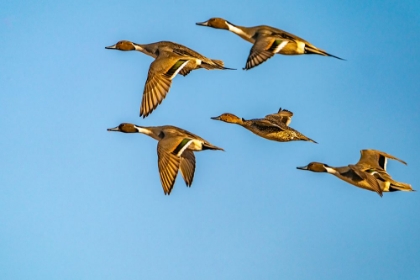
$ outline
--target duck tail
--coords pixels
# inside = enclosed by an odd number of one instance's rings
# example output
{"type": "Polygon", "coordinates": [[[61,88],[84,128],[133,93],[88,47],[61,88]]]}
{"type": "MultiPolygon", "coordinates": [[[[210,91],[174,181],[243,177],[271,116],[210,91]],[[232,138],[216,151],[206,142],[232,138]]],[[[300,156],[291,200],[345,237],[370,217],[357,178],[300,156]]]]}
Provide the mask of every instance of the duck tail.
{"type": "Polygon", "coordinates": [[[219,150],[224,151],[224,149],[216,146],[206,142],[202,144],[202,150],[219,150]]]}
{"type": "Polygon", "coordinates": [[[306,46],[305,49],[305,53],[310,54],[316,54],[320,55],[333,57],[338,59],[341,60],[346,60],[344,59],[339,57],[328,53],[322,50],[309,47],[310,46],[306,46]]]}
{"type": "Polygon", "coordinates": [[[309,138],[306,140],[314,143],[317,144],[319,143],[314,140],[309,138]]]}
{"type": "Polygon", "coordinates": [[[319,143],[314,140],[302,134],[299,140],[302,140],[312,142],[316,144],[317,144],[319,143]]]}
{"type": "Polygon", "coordinates": [[[211,60],[218,66],[214,67],[217,69],[226,70],[237,70],[233,68],[230,68],[224,67],[224,62],[222,60],[212,59],[211,60]]]}
{"type": "Polygon", "coordinates": [[[224,62],[222,60],[212,59],[211,59],[215,64],[223,68],[224,68],[224,62]]]}
{"type": "Polygon", "coordinates": [[[389,189],[390,192],[399,191],[415,191],[414,188],[413,190],[410,184],[408,184],[399,182],[395,182],[395,181],[390,184],[389,189]]]}

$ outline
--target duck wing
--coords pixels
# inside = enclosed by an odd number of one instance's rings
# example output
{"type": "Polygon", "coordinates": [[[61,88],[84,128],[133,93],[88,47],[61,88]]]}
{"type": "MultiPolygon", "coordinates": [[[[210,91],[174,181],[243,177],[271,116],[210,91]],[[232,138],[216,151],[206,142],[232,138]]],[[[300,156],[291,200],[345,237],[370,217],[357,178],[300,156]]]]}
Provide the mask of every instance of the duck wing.
{"type": "Polygon", "coordinates": [[[158,57],[151,63],[144,89],[140,111],[140,116],[147,117],[162,101],[166,96],[170,88],[172,80],[186,65],[190,61],[186,58],[173,55],[167,52],[160,52],[158,57]]]}
{"type": "Polygon", "coordinates": [[[274,35],[275,36],[260,32],[258,35],[253,46],[250,51],[244,70],[248,70],[259,65],[264,62],[270,58],[284,47],[291,40],[274,35]]]}
{"type": "Polygon", "coordinates": [[[193,70],[197,68],[196,67],[192,65],[191,66],[188,64],[184,67],[183,67],[179,73],[181,75],[185,77],[186,76],[193,70]]]}
{"type": "Polygon", "coordinates": [[[348,165],[352,172],[360,178],[368,183],[372,189],[372,190],[376,192],[382,197],[382,190],[376,178],[372,175],[366,172],[365,172],[355,165],[348,165]]]}
{"type": "Polygon", "coordinates": [[[396,160],[406,165],[407,164],[406,162],[387,153],[381,151],[370,149],[360,150],[361,155],[360,159],[356,165],[363,165],[377,168],[381,168],[386,171],[387,159],[391,159],[396,160]]]}
{"type": "Polygon", "coordinates": [[[291,122],[291,121],[293,114],[291,111],[284,109],[280,108],[278,112],[278,113],[266,115],[265,118],[275,123],[281,122],[282,123],[288,126],[291,122]]]}
{"type": "Polygon", "coordinates": [[[179,169],[181,158],[174,154],[169,151],[168,147],[172,146],[169,139],[164,138],[158,142],[157,150],[158,158],[158,166],[160,177],[161,183],[165,194],[169,195],[174,185],[177,173],[179,169]]]}
{"type": "Polygon", "coordinates": [[[266,119],[256,119],[252,120],[246,121],[249,122],[248,126],[252,129],[261,130],[259,131],[268,132],[278,132],[282,131],[287,130],[287,126],[286,128],[285,125],[281,123],[275,123],[270,121],[266,119]]]}
{"type": "Polygon", "coordinates": [[[180,167],[181,174],[187,186],[190,187],[192,184],[194,176],[195,170],[195,162],[196,164],[194,152],[190,150],[185,150],[182,154],[181,156],[180,167]]]}

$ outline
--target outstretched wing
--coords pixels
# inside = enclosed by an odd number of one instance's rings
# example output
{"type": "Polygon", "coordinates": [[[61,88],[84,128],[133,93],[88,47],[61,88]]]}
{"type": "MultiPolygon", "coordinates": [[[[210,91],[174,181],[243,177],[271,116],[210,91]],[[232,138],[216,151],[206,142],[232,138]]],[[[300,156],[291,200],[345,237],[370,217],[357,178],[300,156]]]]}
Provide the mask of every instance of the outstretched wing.
{"type": "Polygon", "coordinates": [[[364,165],[374,167],[376,168],[379,167],[385,170],[386,170],[387,160],[387,158],[391,159],[396,160],[404,164],[406,164],[406,162],[387,153],[381,151],[369,149],[364,149],[366,150],[361,150],[361,156],[357,164],[358,165],[364,165]]]}
{"type": "Polygon", "coordinates": [[[158,158],[158,166],[160,177],[161,183],[165,194],[169,195],[173,187],[180,164],[181,158],[177,156],[172,153],[167,149],[168,145],[165,145],[171,140],[167,139],[163,139],[158,142],[157,150],[158,158]]]}
{"type": "Polygon", "coordinates": [[[193,151],[189,150],[185,150],[182,154],[181,156],[180,167],[181,174],[187,186],[191,186],[193,181],[195,169],[195,157],[193,151]]]}
{"type": "Polygon", "coordinates": [[[282,49],[290,40],[282,38],[279,36],[268,36],[265,34],[261,34],[257,36],[257,37],[248,57],[245,68],[243,69],[248,70],[259,65],[267,60],[282,49]]]}
{"type": "Polygon", "coordinates": [[[148,76],[144,89],[142,101],[140,109],[140,116],[147,117],[162,101],[166,96],[169,91],[171,84],[172,80],[185,66],[188,62],[188,60],[177,56],[172,56],[168,55],[164,52],[161,52],[157,58],[151,64],[149,69],[148,76]]]}
{"type": "Polygon", "coordinates": [[[291,111],[285,109],[281,109],[281,107],[278,112],[278,113],[266,115],[265,118],[275,123],[281,122],[282,123],[288,126],[291,122],[291,121],[293,114],[291,111]]]}

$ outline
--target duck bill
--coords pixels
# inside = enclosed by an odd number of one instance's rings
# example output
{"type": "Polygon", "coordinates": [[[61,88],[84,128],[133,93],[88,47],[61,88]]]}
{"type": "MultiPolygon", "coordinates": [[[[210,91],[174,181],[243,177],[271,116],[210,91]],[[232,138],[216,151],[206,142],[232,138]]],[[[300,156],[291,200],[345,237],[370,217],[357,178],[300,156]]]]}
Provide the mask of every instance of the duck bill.
{"type": "Polygon", "coordinates": [[[216,117],[211,117],[211,119],[216,120],[220,120],[220,116],[216,117]]]}
{"type": "Polygon", "coordinates": [[[308,170],[308,166],[304,166],[300,167],[296,167],[297,169],[304,170],[308,170]]]}
{"type": "Polygon", "coordinates": [[[204,21],[206,22],[197,22],[196,25],[203,26],[208,26],[208,21],[204,21]]]}
{"type": "Polygon", "coordinates": [[[105,47],[105,49],[116,49],[116,45],[112,45],[112,46],[105,47]]]}
{"type": "Polygon", "coordinates": [[[108,128],[107,131],[115,131],[119,132],[119,130],[120,132],[119,127],[114,127],[116,128],[108,128]]]}

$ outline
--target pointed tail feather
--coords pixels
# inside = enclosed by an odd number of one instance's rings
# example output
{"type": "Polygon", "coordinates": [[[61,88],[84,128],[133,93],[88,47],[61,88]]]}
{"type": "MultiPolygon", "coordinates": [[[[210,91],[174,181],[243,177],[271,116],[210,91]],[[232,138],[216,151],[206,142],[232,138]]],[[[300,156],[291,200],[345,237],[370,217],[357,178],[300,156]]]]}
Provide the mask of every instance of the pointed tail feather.
{"type": "Polygon", "coordinates": [[[317,144],[319,143],[314,140],[309,138],[308,139],[307,141],[313,142],[313,143],[317,144]]]}
{"type": "Polygon", "coordinates": [[[222,60],[212,59],[211,59],[217,66],[218,67],[210,68],[205,68],[208,69],[213,69],[217,68],[215,69],[226,70],[237,70],[233,68],[230,68],[224,67],[224,62],[222,60]]]}
{"type": "Polygon", "coordinates": [[[389,190],[390,192],[397,191],[414,191],[416,190],[412,189],[411,185],[409,184],[398,182],[394,182],[389,186],[389,190]]]}
{"type": "Polygon", "coordinates": [[[202,150],[219,150],[224,151],[224,149],[216,146],[209,143],[203,143],[202,146],[202,150]]]}
{"type": "Polygon", "coordinates": [[[308,54],[316,54],[320,55],[333,57],[338,59],[340,60],[344,60],[345,62],[345,59],[339,57],[328,53],[322,50],[316,49],[306,46],[305,48],[305,52],[308,54]]]}
{"type": "Polygon", "coordinates": [[[317,144],[319,143],[314,140],[302,134],[301,135],[298,139],[301,140],[312,142],[316,144],[317,144]]]}

